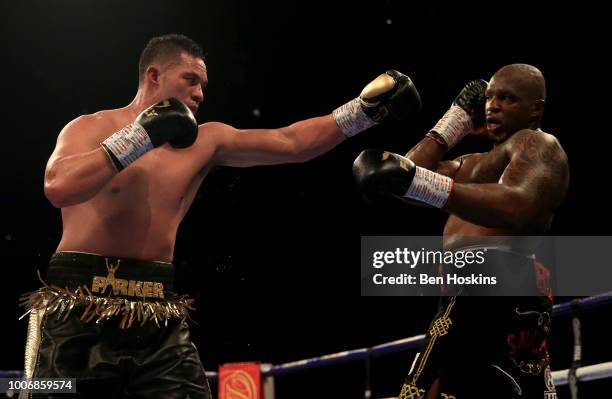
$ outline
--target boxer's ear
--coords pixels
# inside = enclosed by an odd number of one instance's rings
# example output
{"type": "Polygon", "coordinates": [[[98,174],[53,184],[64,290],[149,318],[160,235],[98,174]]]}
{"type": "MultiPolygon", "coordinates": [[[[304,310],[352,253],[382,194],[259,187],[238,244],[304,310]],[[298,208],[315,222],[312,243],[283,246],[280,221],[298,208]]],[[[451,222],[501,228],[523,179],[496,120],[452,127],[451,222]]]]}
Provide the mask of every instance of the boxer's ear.
{"type": "Polygon", "coordinates": [[[155,85],[159,84],[160,69],[156,66],[152,65],[147,68],[145,75],[146,76],[146,80],[155,85]]]}

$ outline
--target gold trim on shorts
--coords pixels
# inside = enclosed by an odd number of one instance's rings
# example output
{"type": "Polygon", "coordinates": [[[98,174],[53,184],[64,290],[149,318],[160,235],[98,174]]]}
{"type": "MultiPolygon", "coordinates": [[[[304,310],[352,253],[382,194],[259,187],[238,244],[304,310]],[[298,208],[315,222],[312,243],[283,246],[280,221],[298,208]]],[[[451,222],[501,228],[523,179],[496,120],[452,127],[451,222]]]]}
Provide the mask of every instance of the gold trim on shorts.
{"type": "Polygon", "coordinates": [[[146,297],[137,301],[111,296],[103,297],[93,295],[90,289],[85,284],[74,290],[63,288],[44,282],[38,272],[38,277],[43,285],[40,289],[21,295],[20,306],[26,307],[26,313],[22,315],[20,319],[35,311],[44,311],[45,315],[55,315],[57,320],[66,320],[73,308],[83,306],[84,310],[80,318],[84,322],[94,321],[99,324],[112,318],[121,317],[120,329],[130,328],[134,321],[139,322],[141,326],[148,322],[154,322],[157,327],[166,326],[170,319],[190,319],[188,311],[195,310],[192,306],[194,300],[185,296],[180,296],[154,301],[147,301],[146,297]]]}

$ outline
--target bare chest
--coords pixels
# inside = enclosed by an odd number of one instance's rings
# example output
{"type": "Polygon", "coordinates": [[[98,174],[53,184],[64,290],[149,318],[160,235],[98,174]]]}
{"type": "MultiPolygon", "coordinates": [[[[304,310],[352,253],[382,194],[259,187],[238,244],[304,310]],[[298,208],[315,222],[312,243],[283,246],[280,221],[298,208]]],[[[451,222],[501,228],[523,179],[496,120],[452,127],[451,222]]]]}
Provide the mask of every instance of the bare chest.
{"type": "Polygon", "coordinates": [[[101,191],[96,198],[97,202],[104,202],[109,206],[123,208],[137,206],[144,206],[170,212],[180,211],[191,203],[190,199],[195,193],[204,176],[203,160],[196,156],[195,152],[188,149],[174,149],[167,145],[149,152],[114,177],[101,191]]]}
{"type": "Polygon", "coordinates": [[[456,176],[456,181],[460,183],[498,183],[502,175],[510,162],[510,158],[501,151],[492,151],[487,153],[474,155],[466,159],[463,163],[456,176]]]}

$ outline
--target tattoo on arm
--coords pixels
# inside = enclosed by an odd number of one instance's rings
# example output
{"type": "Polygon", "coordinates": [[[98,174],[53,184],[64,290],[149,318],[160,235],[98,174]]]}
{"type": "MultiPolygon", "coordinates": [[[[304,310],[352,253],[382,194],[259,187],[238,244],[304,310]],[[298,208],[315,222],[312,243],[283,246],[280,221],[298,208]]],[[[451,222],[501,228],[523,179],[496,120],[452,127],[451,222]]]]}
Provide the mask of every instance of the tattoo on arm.
{"type": "Polygon", "coordinates": [[[551,142],[546,140],[534,133],[520,135],[514,144],[510,162],[503,174],[503,180],[505,184],[523,187],[539,199],[547,198],[557,204],[564,196],[567,183],[567,162],[563,151],[557,142],[551,142]]]}

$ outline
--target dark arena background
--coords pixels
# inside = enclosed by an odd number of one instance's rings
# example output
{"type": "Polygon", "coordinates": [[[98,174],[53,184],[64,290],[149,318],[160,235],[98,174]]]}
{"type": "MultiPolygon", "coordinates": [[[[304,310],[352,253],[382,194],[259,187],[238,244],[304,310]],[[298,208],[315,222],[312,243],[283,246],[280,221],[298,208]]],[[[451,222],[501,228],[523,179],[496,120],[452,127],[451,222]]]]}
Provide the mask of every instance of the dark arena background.
{"type": "MultiPolygon", "coordinates": [[[[370,346],[423,333],[436,310],[436,297],[361,297],[359,289],[360,236],[367,235],[440,235],[446,213],[402,204],[372,205],[364,202],[352,178],[351,163],[363,148],[380,148],[404,154],[437,121],[466,82],[479,78],[489,79],[498,68],[509,63],[530,63],[541,69],[547,79],[548,99],[542,129],[557,136],[568,154],[571,171],[570,191],[555,217],[550,235],[588,236],[609,235],[609,103],[609,69],[604,54],[609,48],[608,22],[600,10],[513,2],[477,7],[461,1],[446,6],[435,2],[377,1],[359,2],[123,1],[40,1],[2,1],[0,8],[2,51],[2,110],[0,247],[2,255],[2,344],[0,348],[0,370],[22,370],[27,320],[20,320],[19,294],[39,287],[36,270],[44,270],[59,241],[62,226],[59,212],[43,196],[43,171],[61,127],[79,115],[127,105],[136,93],[138,56],[150,37],[167,33],[183,33],[199,42],[206,52],[209,85],[196,119],[200,122],[219,121],[241,128],[280,127],[301,119],[330,113],[334,108],[357,96],[365,84],[387,69],[396,69],[410,76],[421,94],[424,110],[414,122],[379,125],[308,163],[250,168],[217,168],[206,179],[179,230],[175,255],[178,292],[188,292],[198,300],[191,334],[207,370],[216,371],[220,364],[251,360],[275,364],[370,346]]],[[[316,398],[364,398],[366,370],[364,361],[357,361],[276,377],[277,399],[316,398]]],[[[609,334],[610,306],[582,311],[583,365],[608,362],[612,355],[609,334]]],[[[409,350],[375,359],[371,365],[372,398],[396,396],[415,354],[409,350]]],[[[553,371],[570,367],[572,358],[571,317],[555,318],[550,345],[553,371]]],[[[609,379],[578,384],[583,398],[609,397],[609,379]]],[[[487,143],[470,136],[449,155],[487,151],[487,143]]],[[[567,386],[558,387],[559,398],[570,398],[567,386]]],[[[478,374],[470,384],[478,385],[478,374]]]]}

